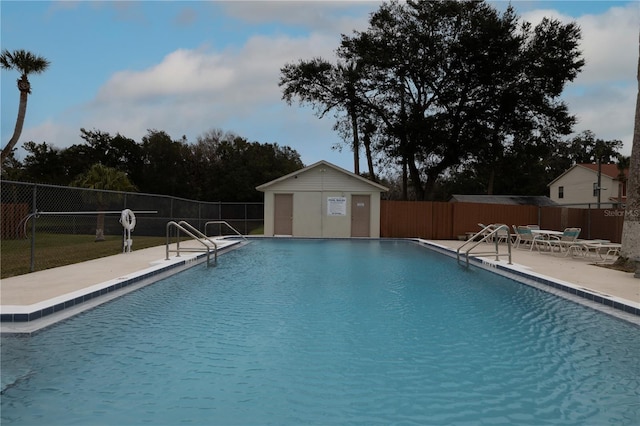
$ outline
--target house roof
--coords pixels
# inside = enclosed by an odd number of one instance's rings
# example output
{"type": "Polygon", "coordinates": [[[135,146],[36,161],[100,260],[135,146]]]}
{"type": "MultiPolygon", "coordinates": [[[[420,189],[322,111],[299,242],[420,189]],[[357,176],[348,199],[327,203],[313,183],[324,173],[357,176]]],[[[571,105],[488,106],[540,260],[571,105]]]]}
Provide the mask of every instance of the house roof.
{"type": "Polygon", "coordinates": [[[558,205],[548,197],[544,196],[503,195],[474,195],[454,194],[449,201],[452,202],[480,203],[491,204],[516,205],[554,206],[558,205]]]}
{"type": "MultiPolygon", "coordinates": [[[[548,184],[547,186],[550,186],[570,172],[575,169],[579,167],[590,171],[597,175],[598,169],[598,165],[589,163],[582,163],[580,164],[576,164],[566,170],[560,175],[548,184]]],[[[616,164],[601,164],[601,174],[607,176],[616,181],[619,174],[619,171],[616,164]]],[[[627,167],[624,171],[625,176],[628,177],[629,171],[627,167]]]]}
{"type": "Polygon", "coordinates": [[[263,192],[271,186],[288,179],[320,166],[331,168],[341,173],[348,175],[353,178],[361,181],[373,187],[382,192],[388,191],[388,188],[342,168],[324,160],[321,160],[311,165],[261,185],[257,186],[256,189],[263,192]]]}

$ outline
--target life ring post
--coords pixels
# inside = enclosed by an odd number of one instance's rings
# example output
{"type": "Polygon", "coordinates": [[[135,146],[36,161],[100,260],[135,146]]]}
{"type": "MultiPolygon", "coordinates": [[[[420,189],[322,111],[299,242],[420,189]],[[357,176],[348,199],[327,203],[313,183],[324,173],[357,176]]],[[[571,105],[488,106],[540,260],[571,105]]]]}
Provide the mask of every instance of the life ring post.
{"type": "Polygon", "coordinates": [[[131,237],[131,233],[134,229],[136,224],[136,218],[134,213],[129,209],[125,209],[121,211],[121,216],[119,221],[122,225],[124,229],[124,233],[123,238],[124,242],[123,247],[123,253],[131,252],[132,244],[133,242],[131,237]]]}

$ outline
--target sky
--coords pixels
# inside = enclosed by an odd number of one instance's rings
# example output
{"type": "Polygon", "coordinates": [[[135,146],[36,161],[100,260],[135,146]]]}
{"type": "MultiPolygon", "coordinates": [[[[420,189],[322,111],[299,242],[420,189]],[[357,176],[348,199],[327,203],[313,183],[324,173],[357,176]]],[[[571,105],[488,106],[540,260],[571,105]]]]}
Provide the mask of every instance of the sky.
{"type": "MultiPolygon", "coordinates": [[[[22,134],[17,146],[29,141],[48,144],[59,149],[82,143],[80,128],[122,135],[140,142],[150,129],[165,131],[172,139],[192,141],[214,129],[231,132],[252,142],[275,143],[295,149],[306,166],[323,160],[353,171],[353,155],[335,130],[332,113],[320,120],[310,108],[284,102],[278,83],[282,66],[319,56],[334,62],[341,35],[366,30],[370,14],[379,8],[380,2],[354,1],[24,1],[0,0],[0,47],[11,51],[23,48],[52,62],[44,73],[29,76],[32,88],[22,134]]],[[[581,48],[586,64],[578,77],[565,88],[563,99],[577,118],[576,133],[591,129],[597,138],[623,141],[622,155],[630,155],[637,88],[638,41],[640,26],[640,1],[510,1],[521,18],[535,25],[545,16],[567,23],[576,22],[582,30],[581,48]]],[[[1,123],[0,146],[4,147],[13,134],[19,104],[18,71],[0,71],[1,123]]],[[[507,7],[507,1],[491,1],[499,11],[507,7]]],[[[23,161],[26,154],[20,147],[16,156],[23,161]]]]}

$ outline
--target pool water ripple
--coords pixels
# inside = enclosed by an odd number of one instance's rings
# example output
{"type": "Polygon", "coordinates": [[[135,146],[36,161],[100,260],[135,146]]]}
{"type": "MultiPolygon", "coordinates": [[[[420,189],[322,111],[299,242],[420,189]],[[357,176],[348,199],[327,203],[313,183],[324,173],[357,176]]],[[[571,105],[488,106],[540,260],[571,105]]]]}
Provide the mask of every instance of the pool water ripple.
{"type": "Polygon", "coordinates": [[[407,242],[258,241],[222,256],[216,269],[195,268],[75,317],[29,338],[2,338],[2,373],[25,376],[2,394],[2,424],[32,424],[46,419],[48,424],[174,424],[185,422],[196,424],[526,424],[538,425],[635,424],[640,416],[640,379],[638,327],[484,271],[462,269],[448,259],[407,242]]]}

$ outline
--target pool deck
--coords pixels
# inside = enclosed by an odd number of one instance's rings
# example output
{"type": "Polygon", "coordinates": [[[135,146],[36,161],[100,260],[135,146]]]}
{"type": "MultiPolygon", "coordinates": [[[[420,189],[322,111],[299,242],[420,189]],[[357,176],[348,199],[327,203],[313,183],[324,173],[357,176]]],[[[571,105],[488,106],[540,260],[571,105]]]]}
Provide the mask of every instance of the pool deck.
{"type": "MultiPolygon", "coordinates": [[[[180,257],[172,256],[166,261],[165,246],[160,246],[107,257],[4,279],[0,281],[0,333],[30,333],[91,308],[126,293],[194,266],[205,267],[206,256],[201,253],[191,252],[182,253],[180,257]]],[[[503,256],[496,262],[494,256],[475,255],[477,259],[489,269],[497,265],[500,269],[516,271],[517,275],[561,284],[562,286],[578,289],[628,307],[637,314],[640,310],[640,280],[632,274],[610,269],[594,264],[600,260],[597,256],[587,257],[566,257],[519,248],[512,250],[512,265],[508,265],[507,258],[503,256]]],[[[420,240],[424,244],[434,246],[454,257],[456,249],[464,243],[459,241],[430,241],[420,240]]],[[[221,254],[239,245],[240,241],[220,242],[221,254]]],[[[484,252],[491,246],[485,244],[484,252]]],[[[501,252],[507,253],[503,246],[501,252]]]]}

